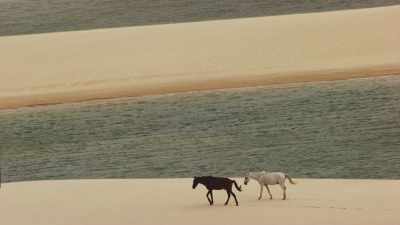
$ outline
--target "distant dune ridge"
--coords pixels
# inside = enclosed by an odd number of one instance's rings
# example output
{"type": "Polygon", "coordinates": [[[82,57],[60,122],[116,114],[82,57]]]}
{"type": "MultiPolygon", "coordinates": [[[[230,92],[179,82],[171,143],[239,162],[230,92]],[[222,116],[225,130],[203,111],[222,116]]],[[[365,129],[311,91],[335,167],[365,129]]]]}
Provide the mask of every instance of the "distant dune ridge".
{"type": "Polygon", "coordinates": [[[160,94],[189,91],[290,83],[400,74],[400,30],[397,25],[400,20],[400,6],[294,15],[162,25],[32,35],[0,37],[0,56],[1,60],[0,75],[0,109],[121,97],[160,94]]]}
{"type": "Polygon", "coordinates": [[[224,0],[213,1],[209,0],[156,0],[137,0],[133,1],[119,0],[68,0],[46,1],[39,2],[30,0],[0,0],[0,36],[7,36],[21,34],[41,33],[104,28],[178,23],[211,20],[252,17],[315,12],[385,6],[400,4],[400,0],[285,0],[240,1],[224,0]]]}

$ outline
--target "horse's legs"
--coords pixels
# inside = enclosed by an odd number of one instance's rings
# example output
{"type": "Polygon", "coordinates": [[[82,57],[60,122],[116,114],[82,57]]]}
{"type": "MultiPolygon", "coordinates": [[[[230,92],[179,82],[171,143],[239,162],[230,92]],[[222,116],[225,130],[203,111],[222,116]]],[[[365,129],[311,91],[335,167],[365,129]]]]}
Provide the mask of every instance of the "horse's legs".
{"type": "Polygon", "coordinates": [[[213,203],[213,194],[212,190],[210,190],[211,202],[212,205],[213,203]]]}
{"type": "Polygon", "coordinates": [[[228,195],[228,197],[225,203],[225,205],[227,205],[229,201],[230,197],[231,194],[229,190],[226,190],[226,191],[228,195]]]}
{"type": "Polygon", "coordinates": [[[233,196],[235,200],[236,206],[238,206],[238,203],[236,195],[231,191],[231,193],[233,196]]]}
{"type": "Polygon", "coordinates": [[[261,200],[263,191],[263,186],[260,182],[260,192],[258,200],[261,200]]]}
{"type": "Polygon", "coordinates": [[[211,206],[213,203],[211,199],[210,201],[209,195],[213,192],[210,190],[208,191],[206,196],[209,203],[211,206]]]}
{"type": "Polygon", "coordinates": [[[269,194],[270,198],[271,199],[272,199],[272,195],[269,188],[267,184],[265,184],[265,186],[269,194]]]}
{"type": "Polygon", "coordinates": [[[281,184],[280,185],[283,191],[283,199],[281,200],[286,200],[286,190],[287,188],[285,184],[283,183],[281,184]]]}

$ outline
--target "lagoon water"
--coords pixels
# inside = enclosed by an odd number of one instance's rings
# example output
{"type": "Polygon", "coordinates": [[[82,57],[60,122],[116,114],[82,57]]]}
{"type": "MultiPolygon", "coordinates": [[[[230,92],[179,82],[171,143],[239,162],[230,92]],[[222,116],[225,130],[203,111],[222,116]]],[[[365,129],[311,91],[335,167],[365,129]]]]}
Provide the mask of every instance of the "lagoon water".
{"type": "Polygon", "coordinates": [[[296,177],[331,178],[357,178],[400,179],[400,77],[386,77],[314,83],[174,94],[82,103],[47,106],[0,111],[0,146],[3,182],[49,179],[105,178],[131,178],[186,177],[209,174],[225,176],[238,176],[250,170],[283,170],[296,177]]]}

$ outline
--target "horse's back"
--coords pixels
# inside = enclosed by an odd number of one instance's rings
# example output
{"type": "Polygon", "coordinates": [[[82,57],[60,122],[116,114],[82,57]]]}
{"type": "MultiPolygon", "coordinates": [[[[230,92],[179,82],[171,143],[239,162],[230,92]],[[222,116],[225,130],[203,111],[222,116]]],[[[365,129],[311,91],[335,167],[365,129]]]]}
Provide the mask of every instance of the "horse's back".
{"type": "Polygon", "coordinates": [[[275,177],[279,177],[284,178],[285,177],[285,173],[281,172],[269,172],[271,173],[267,173],[275,177]]]}
{"type": "Polygon", "coordinates": [[[285,173],[279,172],[267,172],[263,177],[264,183],[273,185],[274,184],[278,184],[282,182],[285,178],[285,173]]]}
{"type": "Polygon", "coordinates": [[[208,184],[210,188],[218,190],[220,189],[224,189],[232,185],[233,181],[231,179],[223,177],[217,177],[209,176],[208,179],[209,180],[208,184]]]}
{"type": "Polygon", "coordinates": [[[234,181],[230,179],[225,177],[215,177],[218,181],[220,183],[228,184],[232,184],[233,182],[234,181]]]}

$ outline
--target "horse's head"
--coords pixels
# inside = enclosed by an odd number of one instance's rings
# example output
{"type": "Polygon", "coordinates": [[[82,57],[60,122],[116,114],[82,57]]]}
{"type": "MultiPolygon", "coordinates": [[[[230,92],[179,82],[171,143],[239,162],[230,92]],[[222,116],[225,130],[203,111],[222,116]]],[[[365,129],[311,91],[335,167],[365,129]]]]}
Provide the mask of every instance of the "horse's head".
{"type": "Polygon", "coordinates": [[[195,176],[193,180],[192,188],[195,189],[197,186],[199,182],[199,177],[197,177],[195,176]]]}
{"type": "Polygon", "coordinates": [[[249,178],[249,174],[245,174],[247,175],[244,177],[244,184],[247,185],[250,179],[249,178]]]}

